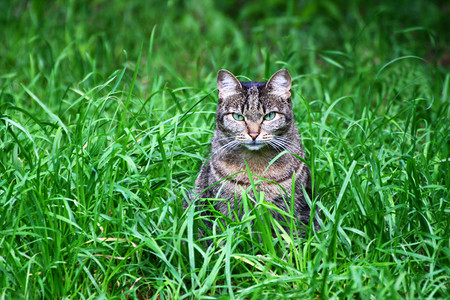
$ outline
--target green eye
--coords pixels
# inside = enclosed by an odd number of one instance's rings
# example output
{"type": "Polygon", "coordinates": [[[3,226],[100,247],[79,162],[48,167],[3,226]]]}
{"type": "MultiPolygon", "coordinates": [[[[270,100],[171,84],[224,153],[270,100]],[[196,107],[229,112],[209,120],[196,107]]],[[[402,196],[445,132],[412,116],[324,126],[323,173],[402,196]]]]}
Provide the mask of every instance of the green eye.
{"type": "Polygon", "coordinates": [[[264,120],[271,120],[275,118],[276,114],[275,112],[271,112],[269,113],[264,116],[264,120]]]}
{"type": "Polygon", "coordinates": [[[244,116],[241,115],[236,113],[232,113],[233,118],[236,120],[240,121],[244,120],[244,116]]]}

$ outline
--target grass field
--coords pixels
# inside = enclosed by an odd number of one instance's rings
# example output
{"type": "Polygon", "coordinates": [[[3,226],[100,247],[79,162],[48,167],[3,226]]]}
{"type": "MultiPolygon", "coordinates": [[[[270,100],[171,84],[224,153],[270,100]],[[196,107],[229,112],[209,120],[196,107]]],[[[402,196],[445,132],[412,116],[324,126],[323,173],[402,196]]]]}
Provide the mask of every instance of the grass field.
{"type": "Polygon", "coordinates": [[[14,1],[0,1],[0,225],[0,298],[143,299],[311,299],[315,298],[396,299],[448,298],[450,286],[449,120],[450,108],[450,7],[446,1],[298,1],[205,1],[14,1]],[[264,198],[250,199],[246,218],[237,222],[216,214],[218,227],[201,238],[196,235],[202,216],[192,207],[184,212],[182,205],[210,148],[217,95],[215,80],[218,69],[227,68],[243,80],[264,81],[279,68],[287,68],[292,75],[294,111],[317,191],[309,204],[321,212],[321,231],[301,239],[284,235],[274,238],[254,233],[276,225],[268,215],[264,198]],[[249,221],[267,217],[253,229],[249,221]]]}

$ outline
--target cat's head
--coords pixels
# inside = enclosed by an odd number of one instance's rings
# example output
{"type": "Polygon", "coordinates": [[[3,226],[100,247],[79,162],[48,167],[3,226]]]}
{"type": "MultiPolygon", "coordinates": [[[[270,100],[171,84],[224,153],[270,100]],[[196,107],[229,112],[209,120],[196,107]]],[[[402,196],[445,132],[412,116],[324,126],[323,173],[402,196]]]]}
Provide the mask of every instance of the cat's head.
{"type": "Polygon", "coordinates": [[[231,143],[235,146],[243,146],[247,149],[257,151],[268,145],[277,150],[288,148],[281,146],[289,144],[289,134],[295,126],[293,116],[291,98],[291,77],[289,73],[285,68],[278,71],[266,82],[241,82],[229,71],[223,69],[218,72],[217,82],[219,95],[219,101],[216,116],[216,122],[217,128],[226,141],[231,143]]]}

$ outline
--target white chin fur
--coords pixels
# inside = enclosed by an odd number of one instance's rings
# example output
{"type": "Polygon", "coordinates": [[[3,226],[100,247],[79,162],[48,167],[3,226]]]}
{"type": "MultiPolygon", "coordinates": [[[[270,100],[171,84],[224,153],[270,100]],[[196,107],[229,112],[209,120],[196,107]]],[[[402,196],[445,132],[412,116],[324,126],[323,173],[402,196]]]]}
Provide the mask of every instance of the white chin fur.
{"type": "Polygon", "coordinates": [[[244,145],[247,149],[255,151],[260,149],[266,144],[261,143],[257,143],[259,144],[244,144],[244,145]]]}

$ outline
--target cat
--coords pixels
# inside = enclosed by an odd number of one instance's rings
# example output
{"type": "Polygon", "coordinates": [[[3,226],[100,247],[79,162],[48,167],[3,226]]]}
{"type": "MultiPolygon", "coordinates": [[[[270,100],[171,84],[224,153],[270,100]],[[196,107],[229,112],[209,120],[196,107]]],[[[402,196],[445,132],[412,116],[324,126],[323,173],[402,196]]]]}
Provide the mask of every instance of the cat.
{"type": "MultiPolygon", "coordinates": [[[[305,158],[299,134],[294,119],[291,97],[291,77],[287,69],[282,69],[273,74],[267,82],[241,82],[229,71],[222,69],[218,72],[217,81],[219,101],[217,107],[215,121],[215,129],[211,145],[211,158],[204,163],[195,182],[195,193],[200,200],[197,204],[201,206],[207,204],[204,199],[224,199],[229,201],[210,201],[217,211],[229,216],[228,207],[235,210],[235,204],[240,205],[242,190],[247,190],[250,197],[254,198],[246,162],[251,173],[257,175],[252,178],[257,184],[258,191],[264,191],[265,201],[272,203],[285,212],[290,211],[291,204],[292,178],[295,170],[294,210],[296,217],[307,227],[310,221],[310,208],[305,201],[302,186],[312,200],[311,173],[309,167],[294,155],[305,158]],[[288,151],[279,158],[269,167],[269,163],[284,150],[288,151]],[[259,181],[260,177],[268,179],[259,181]]],[[[276,211],[270,211],[277,221],[286,222],[286,217],[276,211]]],[[[313,226],[318,229],[317,219],[313,218],[313,226]]],[[[207,221],[209,228],[213,223],[207,221]]]]}

